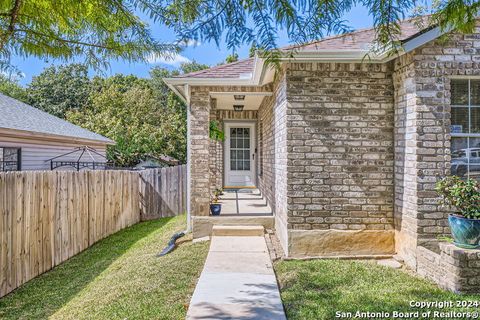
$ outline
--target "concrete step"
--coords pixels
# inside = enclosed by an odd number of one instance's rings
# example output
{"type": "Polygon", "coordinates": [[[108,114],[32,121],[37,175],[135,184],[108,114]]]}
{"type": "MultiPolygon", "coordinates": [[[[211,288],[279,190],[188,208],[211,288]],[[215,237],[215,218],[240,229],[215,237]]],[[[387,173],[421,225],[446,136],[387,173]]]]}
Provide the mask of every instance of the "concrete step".
{"type": "Polygon", "coordinates": [[[274,229],[274,216],[231,216],[225,215],[226,216],[219,215],[221,216],[192,216],[192,222],[193,234],[194,238],[199,238],[212,235],[212,228],[214,225],[227,226],[262,226],[266,229],[274,229]]]}
{"type": "Polygon", "coordinates": [[[260,225],[250,226],[241,226],[221,225],[214,225],[212,228],[212,236],[264,236],[264,227],[260,225]]]}

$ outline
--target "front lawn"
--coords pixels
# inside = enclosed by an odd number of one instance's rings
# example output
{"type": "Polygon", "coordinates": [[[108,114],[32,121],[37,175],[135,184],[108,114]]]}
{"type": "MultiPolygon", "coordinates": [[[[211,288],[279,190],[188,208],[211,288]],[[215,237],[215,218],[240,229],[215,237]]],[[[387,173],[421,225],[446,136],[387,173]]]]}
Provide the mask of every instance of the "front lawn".
{"type": "Polygon", "coordinates": [[[90,248],[46,273],[32,280],[10,294],[0,299],[0,319],[177,319],[185,318],[187,305],[203,266],[208,250],[208,243],[194,244],[190,241],[182,243],[175,251],[164,257],[159,258],[155,256],[165,246],[172,234],[185,228],[185,216],[180,216],[141,223],[119,232],[99,242],[90,248]]]}
{"type": "MultiPolygon", "coordinates": [[[[337,312],[350,312],[354,315],[356,311],[387,312],[391,314],[395,311],[411,312],[420,311],[461,311],[457,308],[430,308],[425,309],[413,308],[408,305],[412,301],[435,301],[480,300],[480,295],[459,295],[441,290],[430,282],[411,275],[403,271],[388,268],[369,262],[338,260],[312,260],[308,261],[280,261],[274,265],[280,286],[281,294],[286,311],[289,320],[298,319],[334,319],[337,312]]],[[[474,307],[462,311],[478,311],[478,308],[474,307]]],[[[453,317],[442,317],[447,320],[453,317]]]]}

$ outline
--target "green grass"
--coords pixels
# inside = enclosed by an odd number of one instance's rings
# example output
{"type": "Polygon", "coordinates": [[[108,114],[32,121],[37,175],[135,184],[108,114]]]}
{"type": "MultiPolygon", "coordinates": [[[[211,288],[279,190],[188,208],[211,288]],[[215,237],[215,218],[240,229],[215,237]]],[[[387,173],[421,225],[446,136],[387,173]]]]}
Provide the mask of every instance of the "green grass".
{"type": "MultiPolygon", "coordinates": [[[[408,306],[410,301],[435,301],[480,300],[480,295],[459,295],[441,290],[437,286],[430,282],[411,275],[403,271],[380,266],[372,262],[336,260],[312,260],[308,261],[280,261],[274,265],[280,286],[281,295],[286,311],[289,320],[298,319],[334,319],[336,311],[353,313],[357,311],[384,312],[402,311],[415,312],[424,310],[408,306]]],[[[423,311],[431,311],[438,310],[443,311],[454,310],[458,311],[461,309],[449,308],[442,309],[432,308],[423,311]]],[[[473,307],[464,311],[478,311],[478,308],[473,307]]]]}
{"type": "Polygon", "coordinates": [[[46,273],[32,280],[8,295],[0,299],[0,319],[177,319],[185,318],[187,305],[203,266],[208,250],[208,243],[193,244],[189,241],[181,243],[174,252],[164,257],[159,258],[155,256],[165,245],[173,233],[184,229],[185,216],[180,216],[141,223],[119,232],[105,239],[46,273]]]}

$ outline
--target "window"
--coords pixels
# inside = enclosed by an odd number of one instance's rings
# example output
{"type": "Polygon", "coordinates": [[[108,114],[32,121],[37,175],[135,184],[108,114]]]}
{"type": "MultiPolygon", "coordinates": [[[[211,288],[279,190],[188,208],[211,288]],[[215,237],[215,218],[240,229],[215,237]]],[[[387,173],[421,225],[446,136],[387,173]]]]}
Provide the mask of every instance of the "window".
{"type": "Polygon", "coordinates": [[[480,79],[466,79],[458,80],[451,80],[451,134],[452,138],[451,145],[451,154],[452,158],[451,165],[451,170],[452,174],[462,177],[468,177],[475,178],[480,180],[480,79]]]}
{"type": "Polygon", "coordinates": [[[16,171],[21,169],[21,149],[19,148],[4,147],[0,147],[0,171],[16,171]]]}

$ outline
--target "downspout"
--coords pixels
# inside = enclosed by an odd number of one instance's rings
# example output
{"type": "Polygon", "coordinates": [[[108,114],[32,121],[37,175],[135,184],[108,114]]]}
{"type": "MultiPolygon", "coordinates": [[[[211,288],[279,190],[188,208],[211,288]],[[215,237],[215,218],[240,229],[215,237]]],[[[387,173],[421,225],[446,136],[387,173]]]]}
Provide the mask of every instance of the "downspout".
{"type": "Polygon", "coordinates": [[[191,161],[191,134],[190,136],[191,128],[191,117],[190,94],[190,90],[189,85],[185,85],[184,90],[186,99],[187,111],[187,168],[186,166],[187,192],[186,198],[187,220],[186,224],[187,226],[186,233],[192,232],[191,219],[191,161]]]}

